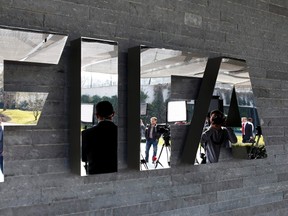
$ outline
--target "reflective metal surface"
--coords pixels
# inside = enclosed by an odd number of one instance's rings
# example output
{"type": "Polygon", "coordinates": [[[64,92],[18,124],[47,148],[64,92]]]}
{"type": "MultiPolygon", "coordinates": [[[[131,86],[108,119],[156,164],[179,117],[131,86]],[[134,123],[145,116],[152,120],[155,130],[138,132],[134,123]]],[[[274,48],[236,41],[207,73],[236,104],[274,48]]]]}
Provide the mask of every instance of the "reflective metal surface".
{"type": "Polygon", "coordinates": [[[5,68],[4,61],[7,60],[19,61],[49,64],[58,64],[68,36],[51,33],[44,33],[20,29],[12,29],[0,27],[0,120],[1,124],[0,137],[0,152],[1,156],[0,160],[1,166],[0,181],[4,181],[3,168],[3,157],[2,153],[3,149],[3,134],[4,126],[16,125],[18,126],[33,125],[37,125],[46,99],[49,93],[31,92],[7,92],[4,88],[4,72],[5,68]]]}
{"type": "Polygon", "coordinates": [[[170,168],[171,164],[171,149],[175,154],[176,150],[173,150],[173,141],[170,136],[177,130],[177,125],[187,125],[190,120],[193,113],[193,109],[195,96],[192,92],[197,92],[194,85],[189,82],[196,82],[203,77],[203,73],[207,61],[207,57],[198,54],[182,51],[158,48],[149,48],[143,47],[141,50],[141,89],[140,100],[141,104],[140,125],[140,170],[150,170],[166,168],[170,168]],[[150,117],[157,117],[157,125],[158,136],[161,135],[157,142],[157,148],[148,142],[151,142],[147,131],[149,131],[150,121],[150,117]],[[180,100],[186,100],[187,108],[184,112],[180,113],[180,110],[174,111],[167,116],[167,101],[178,101],[180,100]],[[152,160],[154,155],[156,150],[156,160],[152,160]],[[171,118],[174,122],[169,122],[171,118]],[[188,119],[186,115],[188,113],[188,119]]]}
{"type": "MultiPolygon", "coordinates": [[[[101,101],[109,101],[113,106],[115,113],[112,120],[117,126],[118,122],[117,113],[118,115],[118,46],[116,42],[107,41],[88,38],[82,38],[81,43],[81,131],[91,128],[98,125],[99,121],[97,121],[95,110],[96,104],[101,101]]],[[[95,141],[95,143],[91,143],[99,146],[98,150],[99,157],[103,157],[101,155],[106,155],[106,159],[101,161],[102,171],[103,171],[108,162],[104,160],[114,160],[115,155],[112,148],[110,152],[104,152],[104,145],[109,146],[110,143],[99,143],[95,141]]],[[[81,176],[87,175],[88,171],[86,172],[85,168],[88,168],[89,164],[83,161],[85,156],[90,153],[85,151],[82,146],[81,172],[81,176]]]]}

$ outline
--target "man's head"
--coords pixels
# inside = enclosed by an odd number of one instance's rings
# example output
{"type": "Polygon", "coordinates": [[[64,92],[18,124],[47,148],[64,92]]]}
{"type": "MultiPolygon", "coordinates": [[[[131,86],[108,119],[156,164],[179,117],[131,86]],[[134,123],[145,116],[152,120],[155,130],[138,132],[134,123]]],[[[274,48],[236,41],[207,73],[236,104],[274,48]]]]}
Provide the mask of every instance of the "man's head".
{"type": "Polygon", "coordinates": [[[98,103],[97,102],[96,109],[96,114],[97,118],[102,119],[112,119],[112,118],[114,115],[114,110],[112,104],[108,101],[102,101],[98,103]]]}
{"type": "Polygon", "coordinates": [[[212,125],[222,125],[225,121],[225,117],[223,113],[221,111],[217,110],[213,110],[212,112],[211,110],[210,117],[210,121],[212,125]]]}
{"type": "Polygon", "coordinates": [[[243,123],[247,122],[247,117],[242,117],[241,120],[243,123]]]}
{"type": "Polygon", "coordinates": [[[151,117],[150,120],[151,125],[156,125],[157,123],[157,118],[155,117],[151,117]]]}

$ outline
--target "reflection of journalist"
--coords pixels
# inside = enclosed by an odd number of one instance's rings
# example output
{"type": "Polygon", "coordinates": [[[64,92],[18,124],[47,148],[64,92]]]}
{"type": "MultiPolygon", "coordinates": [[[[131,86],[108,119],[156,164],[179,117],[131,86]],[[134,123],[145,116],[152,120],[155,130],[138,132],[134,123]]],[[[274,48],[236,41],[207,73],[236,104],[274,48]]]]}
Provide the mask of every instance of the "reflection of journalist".
{"type": "Polygon", "coordinates": [[[88,168],[87,173],[92,174],[104,173],[117,172],[117,127],[112,121],[114,115],[114,111],[111,103],[107,101],[100,101],[96,106],[96,116],[98,120],[98,124],[97,125],[82,132],[82,161],[88,163],[88,168]]]}
{"type": "Polygon", "coordinates": [[[237,138],[232,128],[228,127],[222,127],[225,123],[225,118],[224,114],[220,111],[219,110],[215,110],[211,112],[210,117],[210,121],[211,123],[207,130],[204,131],[201,138],[201,144],[202,146],[205,150],[206,158],[206,162],[209,163],[213,163],[218,162],[220,153],[220,150],[221,146],[225,147],[229,147],[229,140],[232,144],[237,142],[237,138]]]}
{"type": "Polygon", "coordinates": [[[157,151],[158,141],[161,135],[161,134],[157,132],[157,118],[155,117],[151,117],[150,122],[151,124],[146,128],[145,133],[146,143],[145,154],[145,158],[146,162],[148,162],[149,156],[149,151],[152,144],[153,146],[153,151],[152,162],[154,162],[157,160],[156,155],[157,155],[157,151]]]}

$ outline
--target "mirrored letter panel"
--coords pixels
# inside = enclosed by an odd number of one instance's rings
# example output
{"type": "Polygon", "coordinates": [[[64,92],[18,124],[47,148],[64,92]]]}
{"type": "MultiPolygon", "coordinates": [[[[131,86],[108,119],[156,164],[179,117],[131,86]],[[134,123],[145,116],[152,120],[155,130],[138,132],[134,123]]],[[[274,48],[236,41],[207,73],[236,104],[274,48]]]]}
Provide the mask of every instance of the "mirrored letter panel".
{"type": "Polygon", "coordinates": [[[199,54],[166,49],[141,46],[130,49],[128,55],[128,68],[129,72],[128,81],[128,158],[129,166],[143,171],[168,168],[181,162],[197,165],[207,163],[213,163],[234,158],[255,159],[267,157],[261,129],[261,120],[258,115],[256,106],[254,101],[249,72],[245,61],[231,58],[209,58],[199,54]],[[137,127],[137,115],[139,117],[140,124],[139,133],[137,127]],[[140,147],[134,147],[136,142],[140,142],[140,147]],[[139,158],[135,157],[135,152],[140,152],[139,158]]]}
{"type": "Polygon", "coordinates": [[[9,92],[4,90],[4,82],[5,60],[16,61],[29,62],[47,64],[58,64],[61,55],[67,39],[67,36],[53,33],[44,33],[36,31],[11,28],[5,28],[0,28],[0,120],[1,124],[0,129],[0,181],[4,181],[4,176],[5,170],[3,164],[3,156],[5,159],[5,147],[3,147],[3,136],[4,126],[14,125],[15,126],[36,125],[41,115],[42,109],[45,103],[48,93],[42,92],[9,92]]]}
{"type": "Polygon", "coordinates": [[[258,159],[267,157],[264,140],[262,135],[261,124],[261,120],[258,115],[254,99],[249,73],[249,69],[245,61],[231,58],[222,58],[215,86],[208,110],[198,150],[196,155],[195,164],[214,163],[221,161],[229,160],[233,158],[252,159],[258,159]]]}
{"type": "MultiPolygon", "coordinates": [[[[128,131],[128,149],[133,143],[138,142],[140,145],[137,150],[133,145],[134,151],[140,153],[139,157],[133,161],[138,164],[138,169],[145,171],[158,169],[169,168],[174,165],[179,161],[181,151],[183,146],[183,142],[186,131],[193,114],[194,102],[197,97],[198,91],[207,61],[207,57],[193,53],[175,50],[159,48],[150,48],[143,46],[142,47],[129,49],[128,62],[131,68],[129,71],[128,82],[128,95],[134,91],[129,88],[138,88],[133,81],[139,79],[139,84],[138,89],[139,95],[137,99],[140,103],[137,107],[134,103],[136,112],[130,108],[133,106],[133,100],[128,106],[132,111],[127,112],[134,114],[132,118],[139,116],[140,126],[139,131],[135,126],[130,137],[129,134],[132,132],[128,131]],[[139,52],[140,58],[136,59],[137,52],[139,52]],[[139,71],[139,77],[137,77],[137,71],[139,71]],[[134,135],[139,133],[138,137],[134,135]]],[[[128,125],[137,121],[129,118],[128,125]]],[[[128,151],[128,158],[132,154],[128,151]]],[[[132,163],[131,167],[135,167],[132,163]]]]}
{"type": "Polygon", "coordinates": [[[81,38],[81,40],[74,41],[73,50],[81,54],[74,53],[76,57],[74,65],[74,71],[79,79],[76,79],[75,87],[79,89],[80,94],[73,94],[74,100],[79,101],[80,107],[76,109],[75,122],[73,120],[74,114],[72,117],[72,123],[75,127],[76,139],[71,152],[74,163],[73,169],[82,176],[94,174],[117,172],[117,145],[118,139],[117,132],[118,130],[117,125],[118,121],[117,117],[118,105],[118,48],[117,43],[109,41],[98,40],[89,38],[81,38]]]}

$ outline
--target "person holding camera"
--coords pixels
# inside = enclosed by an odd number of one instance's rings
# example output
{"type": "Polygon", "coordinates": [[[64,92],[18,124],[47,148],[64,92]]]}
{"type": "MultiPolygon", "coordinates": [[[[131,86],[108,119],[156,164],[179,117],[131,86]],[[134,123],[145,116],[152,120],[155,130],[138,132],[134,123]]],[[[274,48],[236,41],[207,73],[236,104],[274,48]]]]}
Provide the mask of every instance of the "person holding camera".
{"type": "Polygon", "coordinates": [[[210,114],[210,126],[202,133],[201,142],[201,146],[205,149],[206,159],[206,163],[214,163],[218,162],[219,159],[221,146],[226,147],[230,147],[230,145],[229,140],[232,144],[237,142],[237,138],[232,128],[228,127],[224,127],[226,119],[224,115],[221,111],[217,110],[213,110],[210,114]]]}
{"type": "Polygon", "coordinates": [[[150,120],[150,125],[147,125],[145,132],[146,144],[145,154],[145,158],[146,162],[148,162],[149,156],[149,151],[151,147],[152,144],[153,146],[153,151],[152,162],[155,162],[157,159],[156,154],[157,156],[157,151],[158,141],[161,135],[157,130],[157,118],[155,117],[151,117],[150,120]]]}
{"type": "Polygon", "coordinates": [[[117,172],[117,127],[112,121],[115,112],[111,103],[107,101],[100,101],[96,106],[96,116],[98,121],[97,125],[83,131],[82,132],[82,161],[87,164],[86,170],[87,174],[93,174],[106,173],[117,172]]]}

